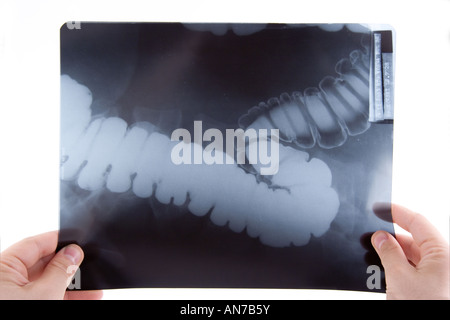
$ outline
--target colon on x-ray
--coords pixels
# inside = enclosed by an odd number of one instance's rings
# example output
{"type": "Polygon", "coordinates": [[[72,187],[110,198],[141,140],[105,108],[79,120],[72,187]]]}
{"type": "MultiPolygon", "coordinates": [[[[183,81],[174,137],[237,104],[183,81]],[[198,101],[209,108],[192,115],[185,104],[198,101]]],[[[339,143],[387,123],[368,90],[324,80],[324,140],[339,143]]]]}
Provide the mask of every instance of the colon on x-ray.
{"type": "Polygon", "coordinates": [[[370,234],[380,228],[393,232],[391,223],[378,219],[371,209],[376,202],[391,202],[392,120],[373,121],[371,113],[376,72],[372,30],[362,25],[119,23],[82,23],[61,26],[61,132],[60,243],[76,242],[84,248],[86,257],[81,270],[81,289],[145,287],[326,288],[331,289],[367,290],[367,266],[378,263],[368,241],[370,234]]]}

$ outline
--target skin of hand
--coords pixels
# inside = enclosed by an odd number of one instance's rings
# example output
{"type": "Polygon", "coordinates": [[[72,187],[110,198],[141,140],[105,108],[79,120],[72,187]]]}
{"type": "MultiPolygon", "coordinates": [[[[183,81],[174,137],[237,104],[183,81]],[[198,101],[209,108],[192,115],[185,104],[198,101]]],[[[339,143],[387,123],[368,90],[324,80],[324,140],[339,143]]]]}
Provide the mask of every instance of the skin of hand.
{"type": "Polygon", "coordinates": [[[70,300],[79,299],[100,299],[102,296],[102,291],[65,291],[75,273],[74,271],[79,267],[84,257],[83,251],[79,246],[72,244],[65,247],[55,253],[58,239],[58,233],[54,231],[27,238],[11,246],[1,253],[0,258],[0,299],[22,300],[49,299],[66,299],[70,300]]]}
{"type": "MultiPolygon", "coordinates": [[[[373,245],[380,258],[385,270],[387,287],[387,299],[450,299],[450,293],[449,248],[448,244],[430,222],[423,216],[398,205],[392,205],[392,218],[394,222],[410,233],[412,237],[398,233],[395,239],[391,234],[384,231],[378,231],[374,233],[371,239],[373,245]]],[[[103,296],[101,291],[65,291],[73,275],[73,266],[79,266],[84,258],[83,252],[79,246],[73,244],[65,247],[55,254],[58,232],[50,232],[22,240],[4,251],[0,257],[0,299],[99,299],[103,296]]]]}
{"type": "Polygon", "coordinates": [[[371,240],[385,270],[387,299],[407,300],[415,300],[424,299],[429,300],[450,299],[449,245],[432,224],[423,216],[399,205],[391,204],[392,221],[412,235],[397,234],[395,238],[386,231],[378,231],[373,234],[371,240]]]}

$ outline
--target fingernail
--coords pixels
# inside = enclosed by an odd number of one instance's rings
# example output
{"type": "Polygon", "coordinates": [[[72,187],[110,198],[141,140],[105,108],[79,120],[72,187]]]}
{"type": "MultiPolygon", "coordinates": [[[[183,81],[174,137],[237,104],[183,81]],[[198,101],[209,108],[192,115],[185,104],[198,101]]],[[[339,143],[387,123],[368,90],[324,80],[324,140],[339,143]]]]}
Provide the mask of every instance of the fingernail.
{"type": "Polygon", "coordinates": [[[375,235],[373,240],[374,244],[374,245],[377,249],[381,249],[381,248],[383,244],[388,238],[387,234],[384,232],[379,232],[379,233],[375,235]]]}
{"type": "Polygon", "coordinates": [[[65,256],[71,260],[73,264],[77,264],[80,262],[81,258],[81,253],[79,248],[75,246],[71,245],[70,245],[66,247],[65,247],[63,252],[65,256]]]}

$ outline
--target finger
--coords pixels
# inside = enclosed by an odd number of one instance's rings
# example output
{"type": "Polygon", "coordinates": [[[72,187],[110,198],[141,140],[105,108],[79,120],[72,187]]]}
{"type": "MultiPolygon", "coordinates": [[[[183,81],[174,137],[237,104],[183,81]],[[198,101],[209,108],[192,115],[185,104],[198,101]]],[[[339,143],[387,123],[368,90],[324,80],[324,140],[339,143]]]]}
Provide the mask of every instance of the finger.
{"type": "Polygon", "coordinates": [[[380,258],[381,261],[387,275],[394,276],[400,272],[400,273],[411,268],[407,258],[400,245],[394,237],[390,234],[384,231],[376,231],[372,236],[371,240],[372,244],[380,258]]]}
{"type": "Polygon", "coordinates": [[[406,208],[399,205],[393,204],[392,207],[392,213],[393,221],[401,227],[407,231],[410,232],[418,247],[425,253],[437,246],[439,246],[444,241],[437,230],[425,217],[406,208]]]}
{"type": "Polygon", "coordinates": [[[28,269],[32,268],[33,266],[43,258],[53,253],[57,247],[58,231],[52,231],[24,239],[8,248],[2,253],[2,261],[6,261],[9,266],[26,278],[28,277],[28,269]]]}
{"type": "Polygon", "coordinates": [[[412,236],[401,234],[397,234],[396,237],[397,242],[399,243],[407,259],[415,265],[416,265],[420,262],[421,256],[420,249],[417,245],[413,238],[410,237],[412,236]]]}
{"type": "Polygon", "coordinates": [[[92,290],[87,291],[66,291],[64,299],[67,300],[100,300],[103,296],[103,291],[99,290],[92,290]]]}
{"type": "Polygon", "coordinates": [[[391,203],[381,202],[377,202],[373,204],[372,210],[377,217],[385,221],[392,223],[392,218],[391,207],[392,207],[391,203]]]}
{"type": "Polygon", "coordinates": [[[47,265],[48,265],[49,261],[54,257],[55,253],[53,253],[49,255],[42,258],[30,268],[28,270],[28,279],[29,281],[33,281],[41,277],[42,273],[47,265]]]}
{"type": "Polygon", "coordinates": [[[45,288],[47,297],[51,299],[61,299],[64,297],[65,291],[72,278],[82,261],[84,257],[82,249],[78,245],[72,244],[63,248],[59,251],[56,254],[46,267],[41,277],[34,282],[32,286],[38,286],[42,289],[45,288]]]}

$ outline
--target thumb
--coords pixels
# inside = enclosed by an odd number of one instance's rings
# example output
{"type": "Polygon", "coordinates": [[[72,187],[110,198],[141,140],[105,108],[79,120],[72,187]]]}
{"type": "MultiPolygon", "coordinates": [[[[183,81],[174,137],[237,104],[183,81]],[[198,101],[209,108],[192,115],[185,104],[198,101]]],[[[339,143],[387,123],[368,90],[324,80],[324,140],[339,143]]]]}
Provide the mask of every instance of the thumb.
{"type": "Polygon", "coordinates": [[[57,252],[47,265],[41,277],[36,281],[36,285],[42,286],[42,288],[45,288],[46,296],[41,298],[48,299],[63,299],[66,289],[79,266],[84,258],[84,254],[82,250],[78,245],[70,244],[57,252]]]}
{"type": "Polygon", "coordinates": [[[373,247],[374,247],[378,255],[385,270],[387,277],[392,276],[398,272],[401,272],[411,267],[400,245],[397,241],[392,235],[387,232],[383,231],[378,231],[373,234],[371,239],[373,247]]]}

